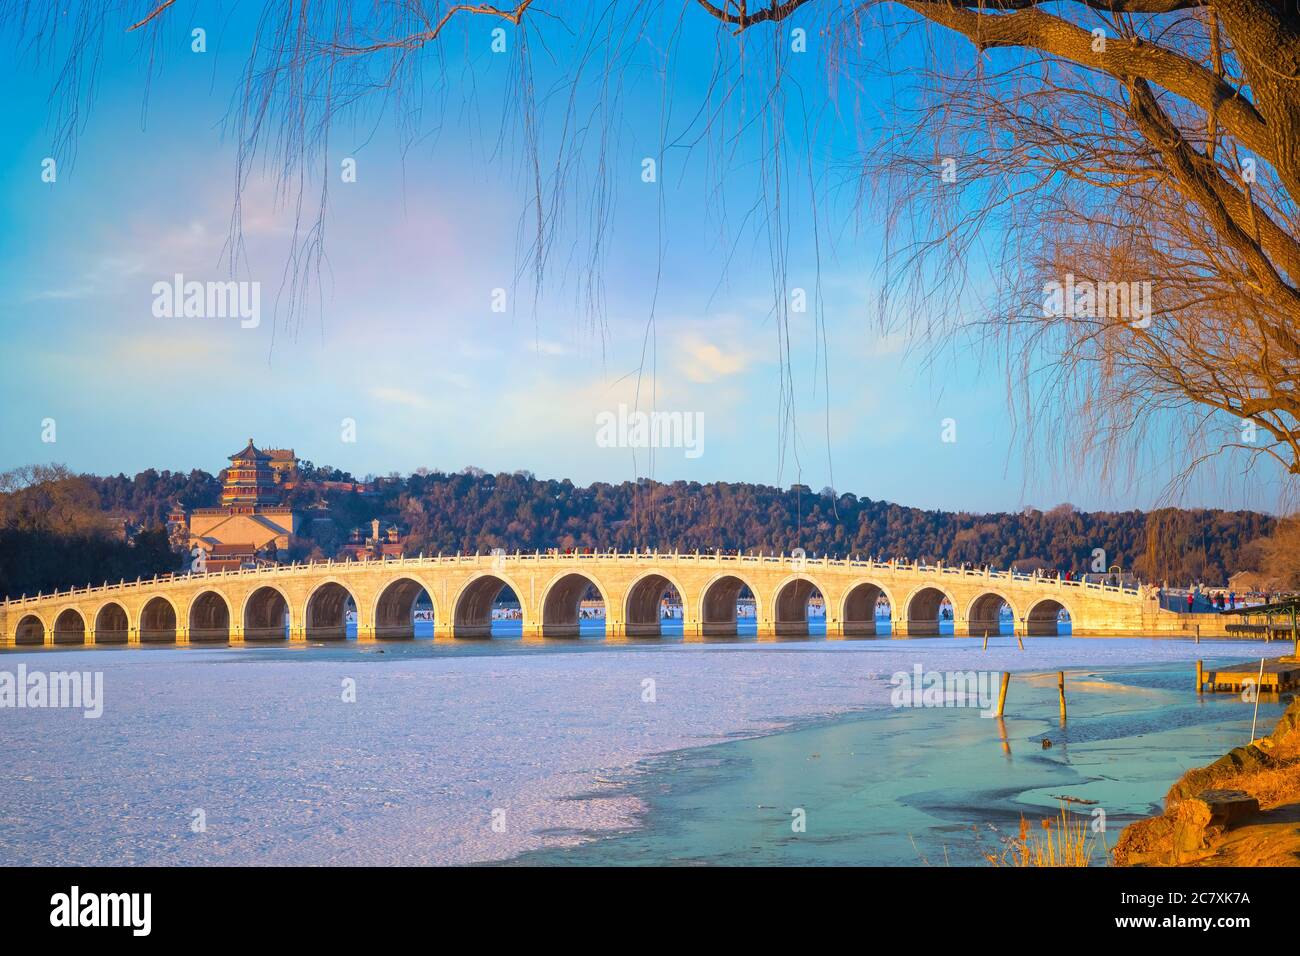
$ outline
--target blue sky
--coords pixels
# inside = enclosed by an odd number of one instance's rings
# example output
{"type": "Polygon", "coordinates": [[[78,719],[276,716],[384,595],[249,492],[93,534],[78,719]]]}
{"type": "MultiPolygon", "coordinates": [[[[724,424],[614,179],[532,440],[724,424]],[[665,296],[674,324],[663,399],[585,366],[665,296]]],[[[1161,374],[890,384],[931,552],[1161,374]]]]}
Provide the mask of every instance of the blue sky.
{"type": "MultiPolygon", "coordinates": [[[[1090,474],[1054,472],[1029,463],[1008,415],[1004,380],[979,356],[955,352],[933,367],[899,334],[882,334],[874,318],[883,233],[832,185],[849,170],[862,130],[838,111],[815,35],[791,78],[816,127],[805,140],[791,110],[786,286],[820,292],[820,309],[789,315],[788,371],[796,411],[794,432],[781,429],[782,364],[768,235],[749,215],[762,192],[763,124],[757,121],[724,150],[716,141],[666,151],[653,184],[642,182],[642,158],[659,155],[660,136],[690,138],[720,40],[711,19],[688,10],[677,45],[635,44],[617,113],[584,113],[585,143],[562,124],[561,69],[535,54],[543,163],[567,135],[576,159],[541,298],[535,306],[522,261],[531,217],[528,166],[510,115],[512,57],[490,53],[492,22],[469,17],[443,37],[445,73],[430,67],[417,102],[395,109],[372,99],[353,121],[334,126],[322,165],[330,175],[322,298],[295,329],[275,301],[291,246],[292,205],[277,190],[273,163],[255,168],[242,199],[246,253],[241,277],[261,282],[263,312],[256,329],[228,319],[156,319],[151,288],[178,273],[197,281],[226,279],[225,250],[235,192],[235,150],[226,125],[256,6],[198,4],[175,12],[158,37],[165,60],[150,84],[132,41],[109,36],[96,97],[71,154],[54,149],[49,65],[7,57],[0,66],[4,221],[0,231],[0,319],[5,329],[0,468],[48,460],[99,473],[159,468],[216,470],[248,438],[361,474],[468,466],[611,483],[639,476],[829,486],[878,499],[957,510],[1010,510],[1069,501],[1086,508],[1139,508],[1155,502],[1173,465],[1160,463],[1125,487],[1098,488],[1090,474]],[[654,455],[596,444],[596,416],[639,401],[639,407],[703,415],[703,454],[663,448],[654,455]],[[595,322],[581,297],[598,158],[607,163],[610,209],[601,246],[602,319],[595,322]],[[210,23],[207,53],[190,53],[190,27],[210,23]],[[810,203],[804,156],[811,156],[823,199],[810,203]],[[52,154],[59,163],[57,183],[41,182],[41,162],[52,154]],[[341,183],[339,162],[356,158],[357,182],[341,183]],[[495,288],[507,288],[507,311],[490,309],[495,288]],[[940,440],[945,418],[956,419],[957,442],[940,440]],[[42,442],[44,420],[56,422],[56,442],[42,442]],[[354,420],[356,442],[344,441],[343,420],[354,420]],[[667,84],[653,67],[668,52],[667,84]],[[652,318],[653,346],[641,359],[652,318]]],[[[1205,484],[1184,503],[1268,508],[1272,500],[1262,488],[1205,484]]],[[[726,125],[753,121],[764,89],[758,77],[724,113],[726,125]]],[[[563,66],[566,38],[543,24],[535,36],[552,41],[563,66]]]]}

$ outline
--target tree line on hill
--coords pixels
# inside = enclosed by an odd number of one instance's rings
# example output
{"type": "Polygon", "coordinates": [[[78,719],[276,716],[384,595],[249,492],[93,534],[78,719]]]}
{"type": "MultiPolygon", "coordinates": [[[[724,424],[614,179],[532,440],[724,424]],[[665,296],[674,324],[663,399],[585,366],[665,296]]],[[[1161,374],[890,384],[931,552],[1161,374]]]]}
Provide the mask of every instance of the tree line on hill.
{"type": "MultiPolygon", "coordinates": [[[[350,532],[376,518],[399,527],[406,555],[505,550],[661,549],[785,552],[801,547],[810,555],[919,558],[931,562],[1087,572],[1100,564],[1172,584],[1224,583],[1234,571],[1272,566],[1291,550],[1269,544],[1278,520],[1258,512],[1197,509],[1084,513],[1065,503],[1046,511],[983,514],[923,510],[843,493],[730,482],[598,482],[581,488],[568,480],[539,479],[526,472],[491,474],[472,467],[458,473],[421,471],[371,482],[369,495],[322,488],[320,481],[356,481],[345,472],[304,462],[285,501],[305,515],[299,534],[291,543],[295,559],[334,557],[350,532]]],[[[219,504],[220,477],[197,469],[188,473],[148,470],[132,477],[77,475],[60,466],[35,466],[0,475],[0,593],[13,595],[176,570],[183,566],[181,556],[167,547],[166,516],[176,501],[191,509],[219,504]]]]}
{"type": "Polygon", "coordinates": [[[147,576],[177,568],[178,561],[162,520],[142,520],[124,509],[107,509],[91,477],[71,474],[64,466],[29,466],[0,474],[0,595],[11,597],[94,583],[147,576]],[[135,522],[139,527],[127,529],[127,522],[135,522]]]}

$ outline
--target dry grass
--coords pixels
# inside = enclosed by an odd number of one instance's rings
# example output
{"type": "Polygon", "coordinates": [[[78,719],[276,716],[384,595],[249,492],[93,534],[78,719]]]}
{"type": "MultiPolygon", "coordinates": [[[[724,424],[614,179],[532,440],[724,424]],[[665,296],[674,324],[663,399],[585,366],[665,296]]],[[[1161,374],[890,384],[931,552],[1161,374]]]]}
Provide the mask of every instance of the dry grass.
{"type": "Polygon", "coordinates": [[[1278,763],[1274,766],[1243,769],[1226,766],[1207,773],[1203,767],[1201,771],[1189,771],[1185,778],[1197,774],[1198,789],[1233,789],[1240,790],[1257,799],[1264,810],[1300,801],[1300,734],[1291,733],[1278,742],[1265,738],[1255,743],[1278,763]]]}
{"type": "Polygon", "coordinates": [[[986,859],[995,866],[1038,867],[1086,867],[1090,865],[1099,840],[1091,834],[1088,819],[1068,811],[1062,802],[1059,819],[1041,819],[1039,830],[1034,830],[1022,814],[1018,836],[1008,839],[1000,853],[986,855],[986,859]]]}
{"type": "Polygon", "coordinates": [[[1227,777],[1223,783],[1248,794],[1259,801],[1261,809],[1266,810],[1300,801],[1300,761],[1291,761],[1284,765],[1237,774],[1227,777]]]}

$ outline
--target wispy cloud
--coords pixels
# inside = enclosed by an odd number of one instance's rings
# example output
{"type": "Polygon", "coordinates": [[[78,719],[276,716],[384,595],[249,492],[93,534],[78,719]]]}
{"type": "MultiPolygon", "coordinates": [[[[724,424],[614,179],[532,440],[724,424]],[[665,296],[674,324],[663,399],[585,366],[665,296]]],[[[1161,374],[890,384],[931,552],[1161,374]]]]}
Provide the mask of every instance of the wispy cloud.
{"type": "Polygon", "coordinates": [[[67,285],[37,291],[26,296],[26,302],[75,301],[108,295],[121,290],[125,282],[145,271],[141,257],[126,257],[119,255],[110,255],[91,260],[74,282],[67,285]]]}
{"type": "Polygon", "coordinates": [[[734,339],[721,347],[695,334],[685,334],[678,340],[676,348],[678,361],[686,378],[695,383],[710,383],[745,372],[751,363],[752,355],[739,344],[740,339],[734,339]]]}
{"type": "Polygon", "coordinates": [[[570,350],[564,345],[557,342],[546,340],[539,340],[534,344],[534,349],[538,354],[552,356],[556,356],[568,354],[570,350]]]}
{"type": "Polygon", "coordinates": [[[889,332],[869,340],[867,347],[866,354],[871,357],[885,357],[902,353],[908,344],[906,335],[901,332],[889,332]]]}
{"type": "Polygon", "coordinates": [[[370,395],[377,400],[389,404],[404,406],[421,410],[431,410],[436,407],[431,400],[418,392],[393,386],[375,386],[370,389],[370,395]]]}

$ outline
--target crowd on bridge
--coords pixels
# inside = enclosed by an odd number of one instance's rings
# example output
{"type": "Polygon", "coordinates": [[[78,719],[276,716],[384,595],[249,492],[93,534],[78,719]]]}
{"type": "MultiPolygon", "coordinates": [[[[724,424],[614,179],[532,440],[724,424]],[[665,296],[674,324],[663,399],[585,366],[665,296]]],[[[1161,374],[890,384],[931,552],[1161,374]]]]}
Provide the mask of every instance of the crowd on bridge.
{"type": "Polygon", "coordinates": [[[1240,593],[1230,588],[1208,588],[1198,585],[1188,588],[1170,588],[1166,585],[1158,588],[1157,595],[1161,608],[1188,613],[1210,613],[1268,604],[1282,596],[1269,591],[1240,593]]]}

